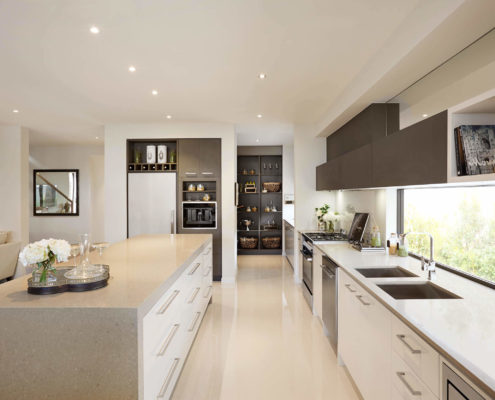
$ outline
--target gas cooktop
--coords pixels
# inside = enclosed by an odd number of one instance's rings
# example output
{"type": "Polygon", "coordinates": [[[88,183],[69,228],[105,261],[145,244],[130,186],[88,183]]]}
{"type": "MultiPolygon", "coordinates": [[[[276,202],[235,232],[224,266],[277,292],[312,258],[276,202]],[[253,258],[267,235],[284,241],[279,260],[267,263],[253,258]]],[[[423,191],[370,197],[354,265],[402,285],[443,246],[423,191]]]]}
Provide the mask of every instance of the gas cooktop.
{"type": "Polygon", "coordinates": [[[348,240],[348,236],[344,234],[340,233],[318,232],[308,232],[303,234],[305,236],[313,242],[325,242],[342,241],[346,241],[348,240]]]}

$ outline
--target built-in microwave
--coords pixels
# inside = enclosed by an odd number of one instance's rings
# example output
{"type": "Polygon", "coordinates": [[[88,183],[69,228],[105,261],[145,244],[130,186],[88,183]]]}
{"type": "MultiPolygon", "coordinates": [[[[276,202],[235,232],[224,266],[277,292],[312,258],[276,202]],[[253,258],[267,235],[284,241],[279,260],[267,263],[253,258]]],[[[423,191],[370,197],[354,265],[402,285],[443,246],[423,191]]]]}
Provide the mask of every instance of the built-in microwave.
{"type": "Polygon", "coordinates": [[[182,202],[182,229],[216,229],[217,225],[217,202],[211,202],[201,201],[197,202],[193,201],[182,202]]]}

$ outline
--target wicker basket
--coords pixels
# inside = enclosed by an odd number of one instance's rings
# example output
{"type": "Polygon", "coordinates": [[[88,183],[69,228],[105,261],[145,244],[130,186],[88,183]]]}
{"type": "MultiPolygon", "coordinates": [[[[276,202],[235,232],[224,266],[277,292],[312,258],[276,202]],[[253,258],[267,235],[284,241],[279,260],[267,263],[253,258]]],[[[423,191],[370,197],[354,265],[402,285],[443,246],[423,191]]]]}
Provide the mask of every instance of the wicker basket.
{"type": "Polygon", "coordinates": [[[243,249],[256,249],[258,244],[258,238],[256,237],[240,237],[239,239],[240,247],[243,249]]]}
{"type": "Polygon", "coordinates": [[[262,238],[262,242],[263,248],[268,249],[279,249],[281,245],[281,237],[279,236],[276,236],[272,237],[264,237],[262,238]]]}
{"type": "Polygon", "coordinates": [[[269,192],[279,192],[281,188],[281,182],[264,182],[263,185],[263,189],[267,190],[269,192]]]}

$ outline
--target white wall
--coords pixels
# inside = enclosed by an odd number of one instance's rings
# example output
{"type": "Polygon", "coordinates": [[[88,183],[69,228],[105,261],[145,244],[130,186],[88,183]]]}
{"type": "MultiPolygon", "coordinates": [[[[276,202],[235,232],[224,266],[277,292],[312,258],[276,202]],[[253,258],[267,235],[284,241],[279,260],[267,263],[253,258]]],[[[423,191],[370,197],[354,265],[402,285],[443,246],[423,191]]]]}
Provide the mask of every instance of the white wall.
{"type": "Polygon", "coordinates": [[[220,138],[222,143],[222,191],[221,195],[222,207],[222,276],[222,282],[234,282],[237,270],[236,249],[236,210],[234,202],[234,184],[236,180],[237,166],[237,143],[233,125],[228,124],[181,122],[172,122],[164,124],[139,124],[109,125],[105,127],[105,237],[107,241],[113,242],[122,240],[126,238],[126,178],[127,174],[126,161],[126,140],[133,138],[220,138]]]}
{"type": "Polygon", "coordinates": [[[71,146],[30,146],[30,177],[29,194],[30,207],[32,211],[32,169],[79,169],[79,216],[34,216],[30,212],[30,229],[29,240],[33,241],[50,237],[65,239],[72,243],[78,242],[80,233],[90,233],[93,242],[103,241],[103,220],[102,215],[104,207],[104,197],[99,193],[103,192],[104,181],[103,158],[103,146],[90,146],[75,145],[71,146]],[[99,171],[94,170],[98,165],[99,159],[99,171]],[[99,218],[99,222],[95,222],[95,218],[99,218]]]}
{"type": "Polygon", "coordinates": [[[326,162],[326,138],[316,137],[311,138],[312,127],[299,125],[295,126],[294,137],[294,170],[295,210],[295,220],[296,230],[317,229],[317,222],[314,209],[328,203],[335,211],[335,193],[327,191],[316,191],[316,166],[326,162]]]}
{"type": "Polygon", "coordinates": [[[29,174],[29,133],[27,129],[16,126],[0,126],[0,226],[0,230],[6,230],[11,232],[8,240],[15,241],[21,241],[23,245],[27,244],[29,237],[29,209],[28,196],[29,174]]]}

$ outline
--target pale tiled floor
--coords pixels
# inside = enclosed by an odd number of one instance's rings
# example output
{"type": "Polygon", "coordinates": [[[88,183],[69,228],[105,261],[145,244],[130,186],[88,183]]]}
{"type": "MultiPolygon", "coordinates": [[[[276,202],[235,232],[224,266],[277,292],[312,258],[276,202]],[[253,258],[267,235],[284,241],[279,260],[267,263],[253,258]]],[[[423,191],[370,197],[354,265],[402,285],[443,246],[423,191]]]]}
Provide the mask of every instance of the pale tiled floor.
{"type": "Polygon", "coordinates": [[[320,322],[313,316],[303,298],[301,289],[293,280],[292,269],[282,256],[241,256],[239,260],[238,280],[236,286],[215,285],[213,301],[208,310],[174,393],[173,400],[278,400],[310,400],[314,399],[337,400],[358,400],[357,396],[343,368],[338,366],[335,355],[322,331],[320,322]]]}

